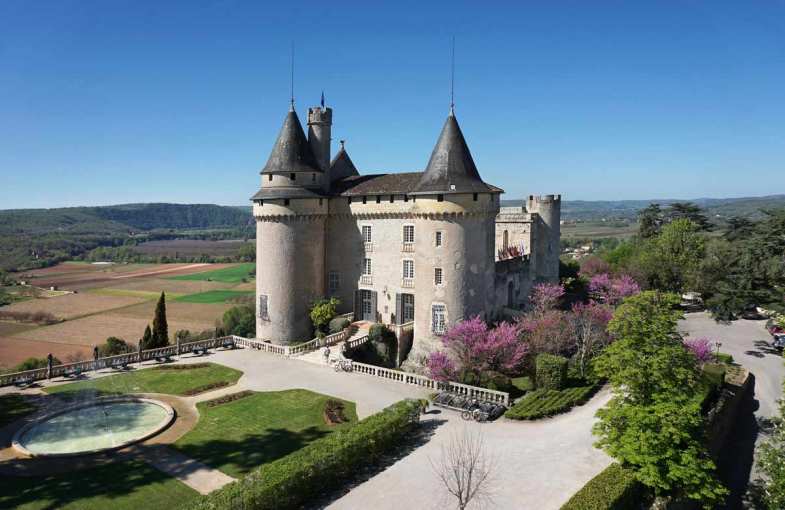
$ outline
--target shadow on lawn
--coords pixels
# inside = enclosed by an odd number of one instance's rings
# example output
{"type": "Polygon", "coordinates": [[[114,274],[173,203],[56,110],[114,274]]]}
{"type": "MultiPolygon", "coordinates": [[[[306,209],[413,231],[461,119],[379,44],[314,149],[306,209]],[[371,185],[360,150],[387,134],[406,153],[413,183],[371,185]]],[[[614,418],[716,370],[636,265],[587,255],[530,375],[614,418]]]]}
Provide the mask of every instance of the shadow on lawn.
{"type": "Polygon", "coordinates": [[[192,458],[212,467],[226,472],[226,467],[230,468],[228,474],[235,477],[238,473],[245,474],[255,468],[285,456],[330,433],[331,432],[312,426],[299,431],[292,431],[281,428],[266,429],[263,433],[245,435],[242,440],[229,440],[215,439],[201,443],[193,444],[172,445],[172,448],[192,458]]]}
{"type": "MultiPolygon", "coordinates": [[[[116,461],[103,466],[82,471],[73,471],[56,475],[29,477],[0,476],[0,508],[14,508],[32,503],[38,509],[57,509],[80,500],[99,496],[110,499],[128,495],[141,488],[154,484],[158,484],[171,480],[169,476],[138,460],[129,460],[119,457],[116,461]]],[[[172,504],[182,502],[187,493],[178,492],[177,501],[168,501],[172,504]]],[[[83,508],[100,508],[101,504],[95,503],[91,505],[86,504],[83,508]]],[[[164,493],[155,487],[151,489],[157,495],[164,493]]],[[[167,503],[161,504],[157,500],[155,507],[164,507],[167,503]]],[[[139,501],[142,507],[146,506],[143,501],[139,501]]],[[[151,497],[153,492],[148,492],[151,497]]]]}

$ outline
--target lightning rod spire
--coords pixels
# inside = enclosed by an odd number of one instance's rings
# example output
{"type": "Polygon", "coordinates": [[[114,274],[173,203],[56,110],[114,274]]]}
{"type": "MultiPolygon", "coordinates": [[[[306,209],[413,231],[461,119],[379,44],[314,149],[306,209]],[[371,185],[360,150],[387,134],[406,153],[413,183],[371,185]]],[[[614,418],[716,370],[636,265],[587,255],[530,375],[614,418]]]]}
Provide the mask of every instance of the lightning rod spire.
{"type": "Polygon", "coordinates": [[[455,37],[453,34],[452,38],[451,53],[451,72],[450,95],[450,116],[454,115],[454,88],[455,66],[455,37]]]}
{"type": "Polygon", "coordinates": [[[294,111],[294,104],[295,100],[294,95],[294,42],[292,39],[291,43],[290,62],[290,111],[294,111]]]}

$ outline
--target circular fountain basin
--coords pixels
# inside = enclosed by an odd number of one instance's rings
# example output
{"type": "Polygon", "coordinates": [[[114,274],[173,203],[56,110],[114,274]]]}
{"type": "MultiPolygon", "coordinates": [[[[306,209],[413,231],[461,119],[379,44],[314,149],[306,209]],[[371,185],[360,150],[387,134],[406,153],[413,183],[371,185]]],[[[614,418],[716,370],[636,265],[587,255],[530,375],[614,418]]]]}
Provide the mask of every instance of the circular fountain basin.
{"type": "Polygon", "coordinates": [[[80,455],[118,449],[147,439],[159,433],[175,419],[175,412],[168,404],[152,399],[132,397],[98,399],[88,403],[70,407],[44,417],[26,425],[17,432],[13,440],[13,447],[24,454],[35,457],[80,455]]]}

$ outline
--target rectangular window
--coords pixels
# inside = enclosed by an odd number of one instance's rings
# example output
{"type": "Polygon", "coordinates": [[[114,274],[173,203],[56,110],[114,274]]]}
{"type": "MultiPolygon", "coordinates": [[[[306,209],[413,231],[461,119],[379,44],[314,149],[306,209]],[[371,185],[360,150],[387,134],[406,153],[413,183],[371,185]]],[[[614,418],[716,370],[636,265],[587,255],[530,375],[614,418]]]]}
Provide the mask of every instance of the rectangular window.
{"type": "Polygon", "coordinates": [[[371,243],[372,241],[372,230],[371,226],[367,225],[361,226],[363,242],[367,243],[371,243]]]}
{"type": "Polygon", "coordinates": [[[352,197],[350,196],[348,197],[347,198],[347,203],[350,204],[352,203],[352,197]]]}
{"type": "Polygon", "coordinates": [[[390,195],[389,200],[390,203],[394,203],[394,195],[390,195]]]}
{"type": "Polygon", "coordinates": [[[474,193],[473,196],[473,201],[478,201],[478,193],[474,193]]]}
{"type": "Polygon", "coordinates": [[[321,198],[319,198],[319,205],[322,206],[323,204],[323,199],[321,198]]]}
{"type": "Polygon", "coordinates": [[[372,273],[372,268],[371,259],[369,258],[364,258],[363,261],[362,275],[370,276],[372,273]]]}
{"type": "Polygon", "coordinates": [[[312,182],[315,182],[316,180],[316,174],[312,174],[312,182]]]}
{"type": "Polygon", "coordinates": [[[438,194],[437,197],[437,202],[443,202],[444,200],[444,195],[442,194],[438,194]]]}
{"type": "Polygon", "coordinates": [[[443,232],[441,231],[436,231],[435,234],[435,246],[437,247],[441,247],[443,242],[443,232]]]}
{"type": "Polygon", "coordinates": [[[403,260],[403,279],[414,279],[414,261],[409,259],[405,259],[407,260],[403,260]]]}
{"type": "Polygon", "coordinates": [[[365,196],[363,196],[362,201],[363,204],[366,204],[367,202],[367,197],[365,196]]]}
{"type": "Polygon", "coordinates": [[[296,179],[296,175],[295,173],[291,173],[290,176],[290,180],[294,180],[293,181],[296,179]]]}
{"type": "Polygon", "coordinates": [[[330,271],[328,274],[328,285],[329,293],[332,294],[337,293],[340,287],[340,282],[339,273],[335,271],[330,271]]]}
{"type": "Polygon", "coordinates": [[[443,281],[443,269],[441,268],[435,268],[434,271],[434,281],[435,285],[442,285],[443,281]]]}
{"type": "Polygon", "coordinates": [[[414,244],[414,225],[403,225],[403,242],[406,244],[414,244]]]}
{"type": "Polygon", "coordinates": [[[402,323],[410,322],[414,320],[414,294],[402,294],[402,323]]]}
{"type": "Polygon", "coordinates": [[[258,315],[261,320],[269,321],[268,304],[268,295],[259,295],[259,302],[258,315]]]}
{"type": "Polygon", "coordinates": [[[443,335],[446,331],[446,309],[445,305],[441,304],[432,304],[432,321],[431,328],[433,333],[437,335],[443,335]]]}
{"type": "Polygon", "coordinates": [[[272,174],[268,174],[268,181],[272,181],[273,176],[272,174]]]}
{"type": "Polygon", "coordinates": [[[290,199],[284,199],[284,204],[285,206],[289,206],[290,204],[290,199]]]}
{"type": "Polygon", "coordinates": [[[408,202],[409,198],[408,195],[404,195],[404,202],[408,202]]]}
{"type": "Polygon", "coordinates": [[[376,202],[377,204],[381,203],[381,197],[382,196],[378,195],[376,197],[376,202]]]}

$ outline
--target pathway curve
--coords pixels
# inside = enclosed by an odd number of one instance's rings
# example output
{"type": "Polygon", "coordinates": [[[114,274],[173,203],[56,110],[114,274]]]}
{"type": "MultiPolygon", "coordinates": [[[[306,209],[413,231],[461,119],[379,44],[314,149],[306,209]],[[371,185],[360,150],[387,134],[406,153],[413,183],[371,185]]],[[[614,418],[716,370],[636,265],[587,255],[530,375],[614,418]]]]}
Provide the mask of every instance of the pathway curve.
{"type": "Polygon", "coordinates": [[[218,489],[236,480],[225,474],[164,445],[157,446],[145,449],[142,459],[157,469],[177,479],[203,495],[208,494],[214,490],[218,489]]]}

